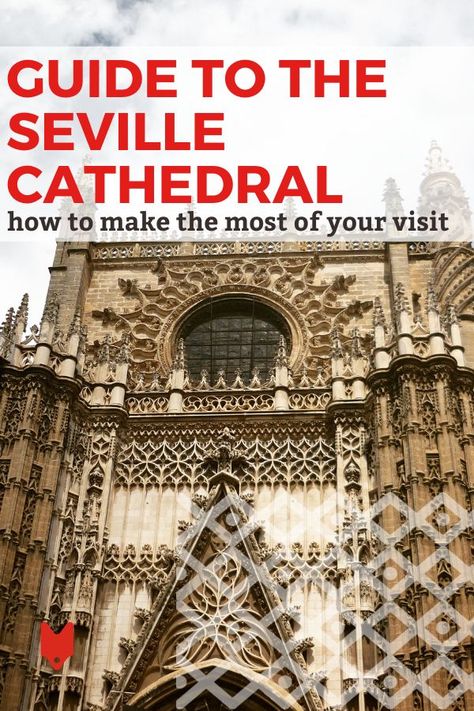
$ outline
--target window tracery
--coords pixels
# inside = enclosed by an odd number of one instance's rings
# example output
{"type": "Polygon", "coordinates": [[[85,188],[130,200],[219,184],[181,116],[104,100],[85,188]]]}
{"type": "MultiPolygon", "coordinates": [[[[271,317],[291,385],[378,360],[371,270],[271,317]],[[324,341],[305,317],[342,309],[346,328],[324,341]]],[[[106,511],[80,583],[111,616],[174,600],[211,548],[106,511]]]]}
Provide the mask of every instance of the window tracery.
{"type": "Polygon", "coordinates": [[[191,377],[199,378],[203,370],[207,371],[211,383],[237,374],[248,382],[257,369],[261,378],[268,378],[272,369],[280,338],[282,334],[289,342],[289,331],[283,319],[275,312],[253,298],[223,298],[209,300],[190,315],[183,326],[181,334],[184,339],[188,367],[191,377]]]}

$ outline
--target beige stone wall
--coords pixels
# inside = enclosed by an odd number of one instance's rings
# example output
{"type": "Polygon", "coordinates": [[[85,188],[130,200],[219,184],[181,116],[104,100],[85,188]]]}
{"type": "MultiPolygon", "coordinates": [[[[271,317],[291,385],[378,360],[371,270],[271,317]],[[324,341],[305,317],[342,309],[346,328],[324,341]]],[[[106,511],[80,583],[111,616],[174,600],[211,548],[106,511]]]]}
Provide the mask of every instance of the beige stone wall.
{"type": "MultiPolygon", "coordinates": [[[[192,496],[208,494],[208,475],[201,468],[227,425],[253,472],[239,475],[240,494],[253,496],[253,519],[262,524],[255,535],[261,550],[280,549],[289,557],[296,550],[313,567],[356,509],[363,518],[374,500],[392,490],[414,507],[428,503],[442,490],[463,506],[472,480],[472,390],[467,369],[464,378],[449,353],[462,365],[462,346],[452,340],[459,320],[467,367],[474,365],[474,325],[471,294],[472,249],[460,247],[413,252],[405,243],[365,250],[296,251],[287,242],[278,253],[192,255],[193,245],[180,245],[181,255],[147,257],[139,243],[118,254],[110,247],[58,247],[51,286],[60,298],[46,310],[40,340],[1,342],[0,375],[14,373],[19,382],[2,391],[1,470],[5,492],[0,521],[4,531],[2,574],[6,629],[0,660],[8,659],[8,702],[14,711],[26,685],[32,711],[40,686],[34,677],[42,671],[36,650],[40,613],[57,623],[70,617],[80,621],[84,659],[72,662],[54,682],[52,709],[104,703],[104,673],[120,674],[141,630],[135,608],[149,612],[160,588],[160,572],[169,571],[181,532],[192,520],[192,496]],[[293,334],[290,357],[294,380],[290,383],[285,355],[281,356],[277,382],[244,389],[245,401],[226,389],[204,394],[185,381],[184,361],[173,364],[180,321],[207,296],[250,293],[287,317],[293,334]],[[159,370],[163,379],[158,394],[139,384],[141,335],[149,334],[147,367],[159,370]],[[431,308],[443,326],[430,333],[427,321],[428,290],[434,278],[431,308]],[[30,596],[39,611],[36,619],[22,592],[20,609],[15,607],[18,589],[30,596]],[[299,388],[305,363],[310,371],[311,384],[299,388]],[[17,635],[21,665],[10,649],[13,634],[17,635]],[[316,385],[317,363],[325,365],[325,377],[316,385]],[[378,352],[373,354],[374,316],[379,338],[378,352]],[[80,325],[88,328],[88,345],[81,345],[80,325]],[[30,541],[21,541],[21,527],[29,531],[30,541]],[[29,502],[38,499],[32,522],[29,502]],[[130,342],[122,337],[132,325],[130,342]],[[26,677],[28,663],[35,671],[26,677]]],[[[313,580],[282,598],[285,606],[302,608],[293,632],[299,640],[314,639],[315,647],[305,652],[309,672],[329,669],[326,688],[337,696],[353,677],[342,652],[343,623],[340,608],[343,597],[350,611],[371,612],[371,602],[357,600],[358,581],[341,559],[331,571],[332,582],[325,591],[313,580]]],[[[404,541],[414,560],[434,552],[434,542],[404,541]]],[[[416,640],[404,649],[414,668],[422,669],[423,649],[416,640]]],[[[468,562],[467,540],[454,540],[452,551],[468,562]]],[[[467,588],[454,603],[460,615],[470,609],[467,588]]],[[[423,600],[411,613],[421,617],[432,602],[423,600]]],[[[400,522],[396,510],[388,515],[395,531],[400,522]]],[[[352,539],[348,542],[358,556],[363,546],[352,539]]],[[[397,635],[397,622],[389,624],[389,634],[397,635]]],[[[436,687],[443,690],[447,681],[439,676],[436,687]]],[[[358,641],[359,666],[364,651],[358,641]]],[[[440,580],[450,572],[438,569],[440,580]]]]}

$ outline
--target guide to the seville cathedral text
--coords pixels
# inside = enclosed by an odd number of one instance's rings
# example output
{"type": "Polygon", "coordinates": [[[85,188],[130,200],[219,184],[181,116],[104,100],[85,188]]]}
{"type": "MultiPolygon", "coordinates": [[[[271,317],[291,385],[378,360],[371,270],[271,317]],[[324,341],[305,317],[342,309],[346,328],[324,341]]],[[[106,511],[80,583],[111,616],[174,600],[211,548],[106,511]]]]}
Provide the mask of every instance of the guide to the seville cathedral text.
{"type": "Polygon", "coordinates": [[[331,0],[2,0],[0,39],[0,711],[474,711],[474,238],[471,206],[474,194],[474,6],[467,0],[331,0]]]}

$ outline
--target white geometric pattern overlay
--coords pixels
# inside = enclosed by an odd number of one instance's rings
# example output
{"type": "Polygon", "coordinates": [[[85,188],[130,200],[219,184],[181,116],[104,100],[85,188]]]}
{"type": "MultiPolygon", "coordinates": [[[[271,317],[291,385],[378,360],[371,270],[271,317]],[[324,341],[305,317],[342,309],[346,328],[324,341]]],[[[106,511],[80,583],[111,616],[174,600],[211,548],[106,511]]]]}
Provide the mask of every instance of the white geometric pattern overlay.
{"type": "MultiPolygon", "coordinates": [[[[321,700],[330,708],[342,708],[362,691],[371,694],[385,709],[394,709],[415,690],[427,697],[436,708],[445,709],[474,686],[474,679],[449,657],[449,653],[472,633],[472,621],[465,619],[452,604],[453,594],[473,579],[472,568],[457,557],[449,546],[459,535],[473,525],[473,513],[465,510],[446,494],[440,493],[417,512],[392,493],[382,496],[366,513],[351,521],[352,532],[346,527],[332,538],[334,544],[321,560],[320,571],[332,566],[357,571],[359,580],[372,587],[377,603],[372,610],[350,610],[344,605],[339,576],[311,575],[311,567],[304,559],[293,554],[291,560],[292,572],[298,567],[302,575],[285,575],[281,552],[275,551],[262,563],[249,556],[248,536],[261,525],[252,520],[252,507],[231,490],[208,510],[199,510],[197,523],[187,531],[178,552],[180,563],[178,577],[192,569],[192,574],[177,592],[177,609],[192,629],[178,644],[177,663],[194,681],[177,701],[177,708],[183,708],[205,691],[230,709],[238,708],[258,691],[267,694],[279,708],[289,708],[290,702],[271,691],[271,687],[251,680],[232,697],[218,682],[226,671],[218,667],[205,674],[194,663],[191,652],[199,643],[218,644],[229,659],[243,660],[257,637],[271,647],[271,664],[258,670],[263,679],[273,679],[305,707],[321,708],[321,700]],[[275,623],[291,619],[296,611],[284,608],[284,601],[303,585],[308,574],[321,591],[337,600],[337,617],[329,627],[334,630],[334,645],[341,648],[341,658],[334,654],[330,668],[309,674],[301,654],[301,640],[290,636],[287,640],[275,633],[275,623]],[[372,669],[350,669],[345,654],[361,635],[377,649],[379,659],[372,669]],[[435,655],[417,675],[400,660],[400,650],[415,637],[430,647],[435,655]],[[417,565],[401,553],[400,542],[414,531],[420,532],[435,544],[434,551],[417,565]],[[431,594],[434,603],[418,620],[411,616],[398,598],[413,585],[421,586],[431,594]],[[192,544],[203,525],[204,516],[205,526],[220,544],[210,568],[192,555],[192,544]],[[347,539],[362,530],[371,543],[372,556],[362,564],[348,555],[347,539]],[[252,587],[258,584],[267,592],[266,599],[272,604],[267,614],[255,615],[251,608],[242,604],[252,587]],[[208,592],[219,597],[219,607],[205,610],[187,602],[202,586],[204,581],[208,592]],[[342,694],[329,693],[324,682],[330,672],[341,668],[343,660],[346,680],[342,694]],[[429,681],[443,668],[458,684],[443,697],[429,681]],[[399,621],[402,632],[389,642],[376,628],[388,615],[399,621]],[[449,563],[453,579],[442,587],[433,577],[433,570],[442,559],[449,563]],[[388,510],[396,513],[401,522],[395,530],[386,531],[380,521],[388,510]],[[340,639],[344,617],[350,612],[352,630],[340,639]],[[231,561],[240,577],[223,581],[231,561]],[[440,526],[432,525],[437,515],[440,526]],[[237,510],[244,511],[243,521],[237,510]]],[[[322,523],[328,520],[328,502],[318,518],[322,523]]],[[[278,540],[278,531],[272,529],[272,540],[278,540]]],[[[304,510],[302,506],[300,520],[304,522],[304,510]]],[[[260,517],[265,518],[265,511],[259,511],[260,517]]]]}

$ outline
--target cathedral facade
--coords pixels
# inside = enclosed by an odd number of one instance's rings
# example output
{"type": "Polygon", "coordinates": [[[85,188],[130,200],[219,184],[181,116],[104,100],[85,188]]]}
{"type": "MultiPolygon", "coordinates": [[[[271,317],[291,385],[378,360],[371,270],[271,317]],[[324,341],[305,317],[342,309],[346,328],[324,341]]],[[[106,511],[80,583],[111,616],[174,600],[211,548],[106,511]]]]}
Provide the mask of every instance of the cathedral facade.
{"type": "MultiPolygon", "coordinates": [[[[7,711],[106,711],[264,709],[371,711],[468,711],[473,708],[472,585],[472,504],[474,489],[474,256],[468,204],[459,181],[433,145],[420,191],[420,215],[442,210],[450,216],[450,241],[365,241],[363,234],[318,243],[290,233],[272,241],[58,242],[42,324],[27,330],[27,298],[6,316],[0,334],[0,706],[7,711]],[[58,633],[68,621],[74,623],[74,654],[57,670],[41,655],[40,632],[43,621],[58,633]]],[[[393,181],[386,182],[386,216],[401,213],[401,197],[393,181]]]]}

